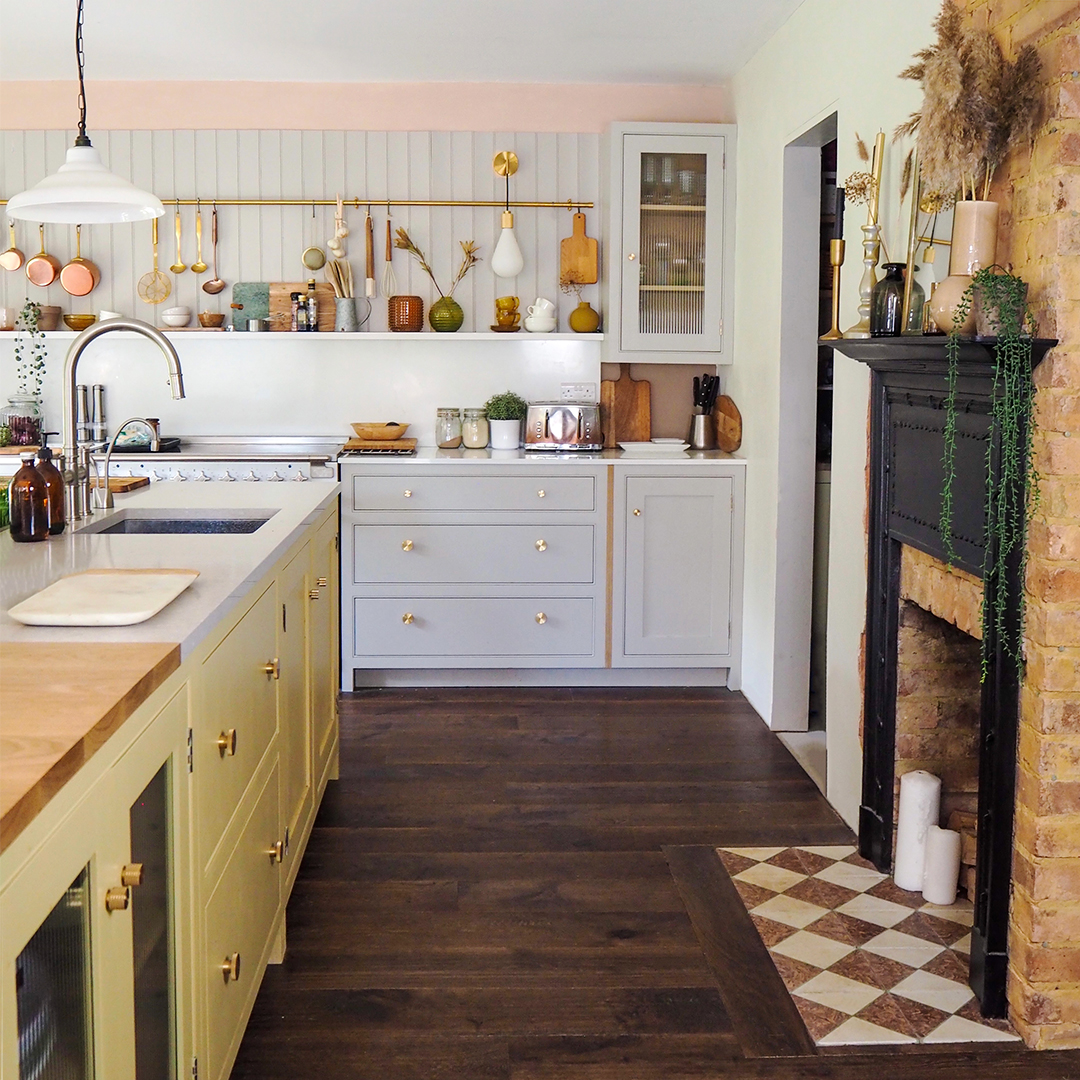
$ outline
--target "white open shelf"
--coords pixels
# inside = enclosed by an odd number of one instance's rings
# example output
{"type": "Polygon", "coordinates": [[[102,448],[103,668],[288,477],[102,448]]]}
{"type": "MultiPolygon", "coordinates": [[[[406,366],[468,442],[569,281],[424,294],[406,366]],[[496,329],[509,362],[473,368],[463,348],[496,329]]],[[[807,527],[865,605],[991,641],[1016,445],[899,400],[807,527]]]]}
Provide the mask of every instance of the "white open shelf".
{"type": "MultiPolygon", "coordinates": [[[[230,339],[250,338],[258,340],[271,339],[275,341],[290,339],[309,343],[328,339],[357,341],[368,340],[386,340],[491,341],[498,340],[601,341],[605,338],[602,333],[583,334],[571,333],[531,333],[524,331],[514,334],[502,334],[494,332],[473,332],[439,333],[428,331],[414,333],[402,332],[359,332],[353,333],[331,332],[310,333],[294,332],[273,332],[251,333],[245,331],[197,330],[176,330],[158,327],[166,336],[180,341],[193,338],[202,339],[226,337],[230,339]]],[[[45,339],[70,340],[77,336],[77,332],[69,330],[43,331],[45,339]]],[[[18,331],[0,331],[0,340],[16,338],[18,331]]]]}

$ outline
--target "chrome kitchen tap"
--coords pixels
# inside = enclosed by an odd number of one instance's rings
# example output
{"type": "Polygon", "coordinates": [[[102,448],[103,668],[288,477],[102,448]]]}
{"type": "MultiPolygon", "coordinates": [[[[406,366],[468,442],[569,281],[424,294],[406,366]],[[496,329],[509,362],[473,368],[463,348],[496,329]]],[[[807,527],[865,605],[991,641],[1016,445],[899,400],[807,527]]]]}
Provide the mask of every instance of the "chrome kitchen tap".
{"type": "Polygon", "coordinates": [[[104,460],[104,475],[98,474],[98,486],[95,491],[92,509],[113,509],[114,503],[108,481],[111,456],[115,448],[117,439],[127,425],[134,422],[140,422],[146,424],[151,430],[151,439],[149,447],[151,452],[157,452],[160,447],[160,443],[157,426],[142,417],[135,416],[124,421],[118,426],[112,439],[106,441],[106,450],[104,460]]]}
{"type": "MultiPolygon", "coordinates": [[[[156,328],[139,320],[123,318],[113,318],[90,326],[76,337],[68,351],[65,361],[63,385],[63,434],[64,452],[70,471],[65,473],[69,521],[79,520],[92,512],[90,492],[90,448],[86,445],[79,445],[77,440],[76,389],[77,368],[80,357],[91,341],[107,333],[118,331],[130,331],[148,338],[160,347],[168,365],[173,399],[184,399],[183,377],[179,357],[172,343],[156,328]]],[[[109,494],[106,482],[105,494],[109,494]]]]}

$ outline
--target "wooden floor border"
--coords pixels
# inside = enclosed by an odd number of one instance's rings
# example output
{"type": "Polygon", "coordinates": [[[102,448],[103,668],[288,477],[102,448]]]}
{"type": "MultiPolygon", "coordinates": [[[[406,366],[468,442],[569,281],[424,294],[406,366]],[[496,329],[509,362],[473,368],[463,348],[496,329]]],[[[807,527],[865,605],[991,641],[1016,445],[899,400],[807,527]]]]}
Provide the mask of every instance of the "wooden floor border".
{"type": "Polygon", "coordinates": [[[685,905],[708,964],[718,983],[724,1006],[746,1057],[779,1057],[817,1055],[817,1049],[789,993],[758,934],[742,900],[714,848],[702,846],[664,846],[663,851],[678,890],[685,905]]]}

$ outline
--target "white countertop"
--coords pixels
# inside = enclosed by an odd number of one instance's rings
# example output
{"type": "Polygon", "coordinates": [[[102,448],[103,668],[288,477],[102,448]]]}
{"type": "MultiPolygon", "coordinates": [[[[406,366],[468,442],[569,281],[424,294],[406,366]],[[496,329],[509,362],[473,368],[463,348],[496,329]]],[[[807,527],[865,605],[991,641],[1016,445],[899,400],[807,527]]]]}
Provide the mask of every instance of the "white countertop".
{"type": "Polygon", "coordinates": [[[746,465],[746,459],[720,451],[626,451],[611,449],[595,452],[567,452],[477,449],[442,450],[431,446],[419,446],[413,455],[396,455],[384,454],[356,455],[344,454],[338,459],[342,465],[415,465],[484,463],[511,466],[534,465],[546,466],[612,464],[655,465],[715,464],[746,465]]]}
{"type": "Polygon", "coordinates": [[[0,537],[0,640],[26,642],[175,642],[181,645],[181,658],[186,657],[222,617],[227,614],[317,518],[337,495],[340,485],[334,480],[313,480],[304,484],[156,484],[126,495],[115,495],[116,510],[98,513],[80,525],[100,522],[104,516],[134,507],[187,510],[273,510],[272,518],[251,534],[103,535],[68,529],[64,534],[40,543],[14,543],[6,530],[0,537]],[[185,592],[149,621],[129,627],[27,627],[9,618],[7,609],[65,575],[92,568],[147,568],[152,567],[193,568],[201,574],[185,592]]]}

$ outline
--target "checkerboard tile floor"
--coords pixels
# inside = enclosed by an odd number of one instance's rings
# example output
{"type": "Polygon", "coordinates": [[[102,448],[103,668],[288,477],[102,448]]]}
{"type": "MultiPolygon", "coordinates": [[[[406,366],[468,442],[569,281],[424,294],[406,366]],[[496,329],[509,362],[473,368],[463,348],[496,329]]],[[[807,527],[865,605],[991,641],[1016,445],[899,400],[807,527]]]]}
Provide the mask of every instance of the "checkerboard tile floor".
{"type": "Polygon", "coordinates": [[[920,894],[903,891],[847,845],[789,848],[721,848],[717,850],[814,1040],[820,1045],[1006,1041],[1020,1038],[1006,1021],[984,1020],[967,982],[972,907],[965,899],[948,908],[925,904],[920,894]]]}

